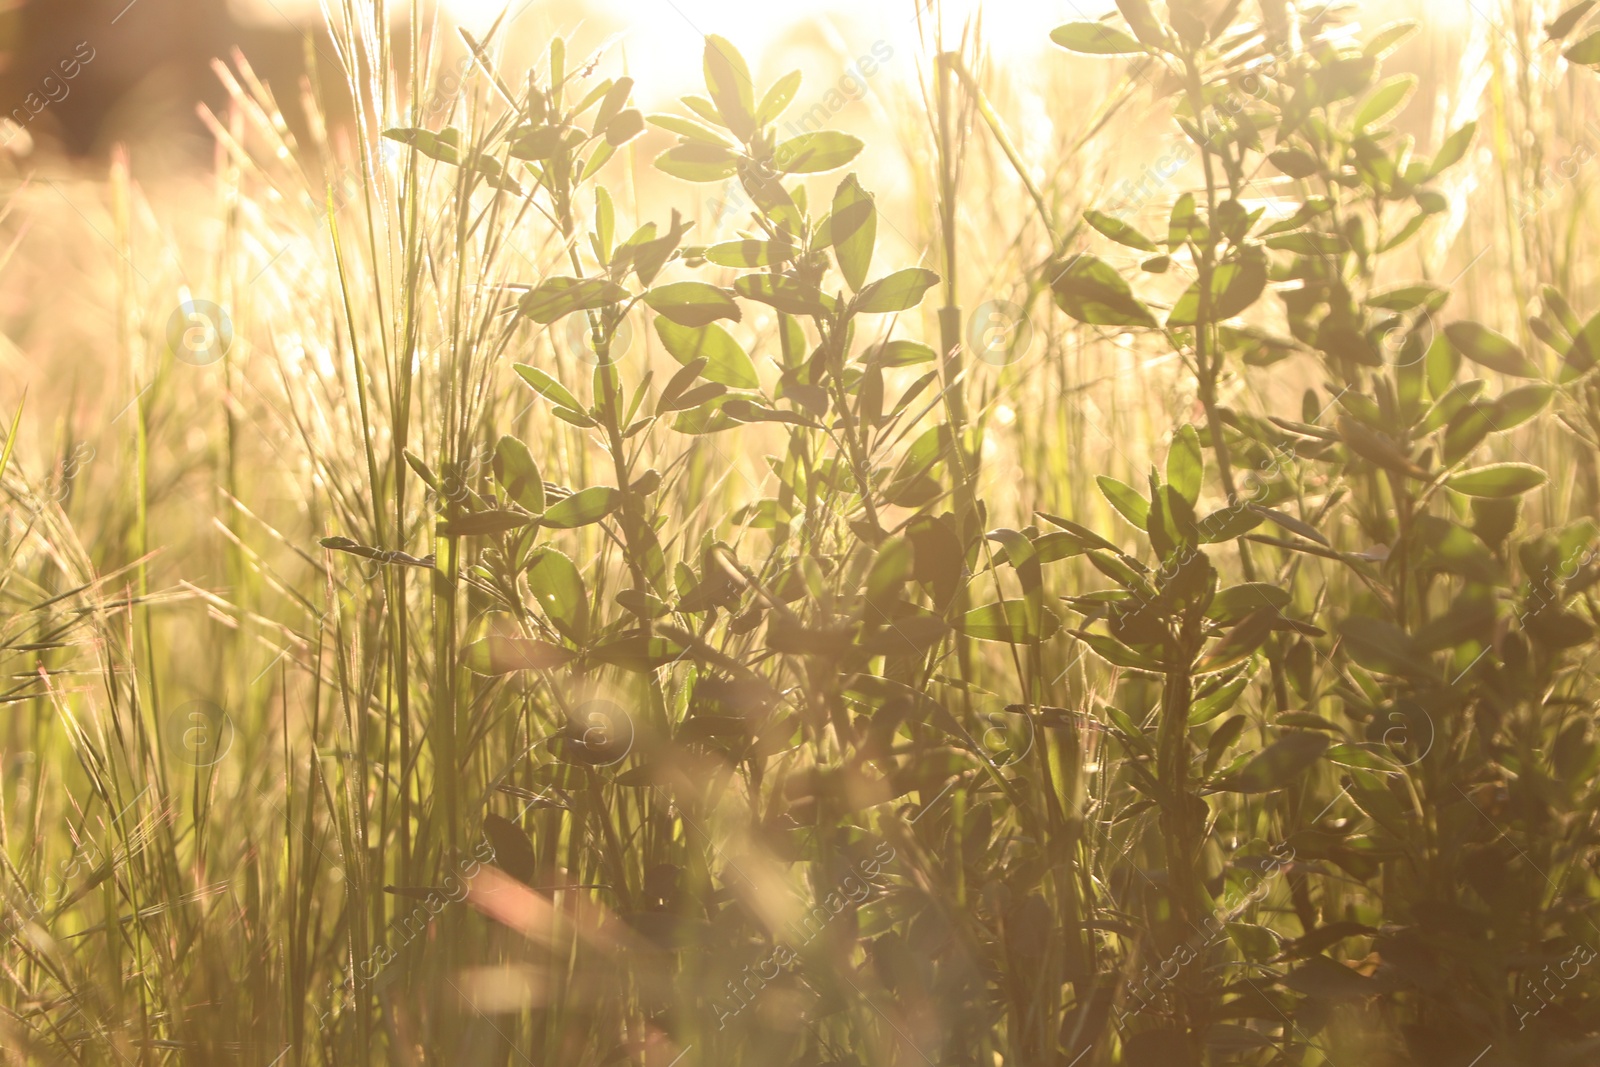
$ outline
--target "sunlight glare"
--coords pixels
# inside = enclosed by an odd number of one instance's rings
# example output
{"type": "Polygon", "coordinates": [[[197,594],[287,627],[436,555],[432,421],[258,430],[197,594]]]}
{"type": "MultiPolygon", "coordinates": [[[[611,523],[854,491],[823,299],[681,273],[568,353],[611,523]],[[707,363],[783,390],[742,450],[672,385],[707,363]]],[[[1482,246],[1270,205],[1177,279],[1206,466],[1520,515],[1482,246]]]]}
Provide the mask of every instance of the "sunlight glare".
{"type": "MultiPolygon", "coordinates": [[[[845,66],[874,51],[872,46],[908,59],[923,52],[913,0],[866,5],[854,0],[815,0],[801,8],[734,0],[596,0],[574,7],[543,0],[513,0],[510,10],[516,34],[530,34],[536,25],[570,35],[574,44],[595,42],[618,29],[624,34],[617,49],[646,99],[659,103],[702,88],[698,64],[680,62],[684,55],[699,55],[705,33],[728,37],[749,60],[759,82],[801,65],[809,83],[820,77],[823,87],[842,76],[839,57],[850,57],[845,66]]],[[[1036,5],[985,3],[981,0],[946,0],[941,9],[947,47],[959,41],[963,26],[981,9],[984,40],[997,57],[1008,60],[1049,48],[1048,31],[1063,20],[1059,13],[1036,5]]],[[[466,26],[483,31],[507,6],[506,0],[442,0],[449,14],[466,26]]],[[[915,85],[917,63],[885,63],[895,83],[915,85]]]]}

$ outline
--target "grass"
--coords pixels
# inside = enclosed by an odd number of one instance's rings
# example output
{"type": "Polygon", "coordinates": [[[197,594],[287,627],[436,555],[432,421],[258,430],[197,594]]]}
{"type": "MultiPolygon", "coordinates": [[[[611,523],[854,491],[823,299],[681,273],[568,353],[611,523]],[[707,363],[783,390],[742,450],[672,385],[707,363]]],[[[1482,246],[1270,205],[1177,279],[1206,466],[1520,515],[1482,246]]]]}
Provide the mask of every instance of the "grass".
{"type": "Polygon", "coordinates": [[[704,93],[647,125],[618,58],[544,40],[528,69],[495,31],[481,39],[348,1],[329,12],[349,98],[277,102],[240,56],[217,65],[233,104],[207,121],[218,147],[209,181],[146,189],[120,154],[102,181],[48,166],[7,180],[13,344],[48,361],[27,391],[6,389],[3,751],[4,1052],[14,1063],[1115,1064],[1586,1064],[1597,1046],[1592,649],[1600,429],[1590,197],[1594,72],[1556,58],[1595,29],[1520,0],[1471,21],[1452,67],[1426,32],[1375,66],[1381,25],[1307,7],[1293,28],[1250,6],[1212,24],[1129,0],[1101,28],[1064,28],[1049,59],[1054,143],[1022,134],[1031,99],[992,59],[978,22],[952,40],[924,19],[919,91],[896,102],[899,129],[774,146],[783,80],[708,37],[704,93]],[[1407,70],[1424,88],[1404,111],[1368,104],[1407,70]],[[892,167],[907,175],[904,195],[873,200],[869,183],[892,167]],[[734,190],[741,208],[718,219],[705,206],[734,190]],[[434,83],[469,66],[459,94],[434,83]]]}

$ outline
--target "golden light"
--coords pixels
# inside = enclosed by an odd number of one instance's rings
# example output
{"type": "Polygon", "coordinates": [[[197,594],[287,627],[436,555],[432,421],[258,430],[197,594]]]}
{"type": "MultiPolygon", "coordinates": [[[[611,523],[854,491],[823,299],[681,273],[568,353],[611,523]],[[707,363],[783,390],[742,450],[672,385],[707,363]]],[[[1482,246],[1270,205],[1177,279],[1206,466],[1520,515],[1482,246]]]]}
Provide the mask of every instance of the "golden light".
{"type": "MultiPolygon", "coordinates": [[[[800,8],[735,0],[594,0],[578,6],[543,0],[441,0],[446,11],[465,26],[483,30],[509,8],[509,34],[514,38],[557,32],[568,36],[576,53],[616,32],[622,36],[615,50],[648,98],[662,102],[700,88],[698,59],[706,33],[727,37],[747,56],[760,81],[800,66],[811,82],[823,76],[820,93],[858,56],[871,54],[874,46],[908,60],[922,51],[916,5],[912,2],[863,4],[855,0],[813,0],[800,8]]],[[[947,42],[957,41],[965,24],[981,12],[984,38],[999,58],[1048,49],[1048,31],[1069,16],[1042,6],[974,0],[948,0],[939,7],[947,42]]],[[[916,84],[916,62],[885,64],[892,80],[904,85],[916,84]]],[[[931,15],[924,10],[922,24],[928,29],[931,15]]]]}

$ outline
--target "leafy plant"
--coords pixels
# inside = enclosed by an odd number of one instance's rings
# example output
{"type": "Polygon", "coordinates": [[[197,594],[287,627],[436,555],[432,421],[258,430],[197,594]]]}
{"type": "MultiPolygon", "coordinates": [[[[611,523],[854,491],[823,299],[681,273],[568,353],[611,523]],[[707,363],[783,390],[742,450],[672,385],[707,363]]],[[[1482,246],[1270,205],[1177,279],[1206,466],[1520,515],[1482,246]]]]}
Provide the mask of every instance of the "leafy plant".
{"type": "MultiPolygon", "coordinates": [[[[350,127],[313,120],[301,143],[247,64],[222,69],[233,113],[210,121],[227,157],[220,203],[248,205],[205,259],[240,340],[192,396],[152,354],[168,326],[133,313],[161,297],[129,243],[114,260],[129,369],[125,451],[96,483],[43,506],[5,443],[11,625],[0,651],[27,660],[9,696],[1,830],[8,904],[6,1049],[22,1062],[434,1062],[1125,1065],[1582,1064],[1597,1048],[1592,646],[1600,552],[1600,318],[1575,311],[1589,295],[1586,225],[1549,235],[1501,214],[1531,178],[1503,167],[1502,206],[1463,191],[1540,130],[1532,53],[1496,46],[1482,119],[1444,127],[1431,155],[1417,148],[1426,72],[1387,75],[1416,26],[1358,32],[1345,5],[1118,2],[1116,15],[1054,30],[1065,92],[1108,77],[1096,111],[1048,97],[1061,158],[1010,132],[1010,95],[975,24],[953,49],[928,20],[923,110],[894,214],[865,181],[884,146],[817,122],[799,71],[766,82],[726,38],[705,38],[702,93],[647,115],[605,52],[579,59],[554,37],[528,72],[508,69],[501,33],[438,40],[415,10],[403,49],[372,12],[344,4],[330,39],[350,82],[350,127]],[[1145,100],[1181,141],[1135,197],[1100,197],[1094,179],[1145,100]],[[324,205],[283,289],[239,285],[283,203],[324,205]],[[1484,264],[1443,258],[1456,232],[1496,236],[1484,264]],[[710,220],[678,200],[709,188],[743,212],[710,220]],[[937,251],[932,270],[888,237],[903,230],[937,251]],[[172,703],[207,677],[221,702],[172,703]],[[94,650],[96,688],[68,684],[94,650]],[[464,77],[430,85],[434,54],[464,77]]],[[[1520,4],[1495,32],[1588,66],[1588,1],[1539,26],[1520,4]]],[[[1557,198],[1581,218],[1582,169],[1557,198]]]]}

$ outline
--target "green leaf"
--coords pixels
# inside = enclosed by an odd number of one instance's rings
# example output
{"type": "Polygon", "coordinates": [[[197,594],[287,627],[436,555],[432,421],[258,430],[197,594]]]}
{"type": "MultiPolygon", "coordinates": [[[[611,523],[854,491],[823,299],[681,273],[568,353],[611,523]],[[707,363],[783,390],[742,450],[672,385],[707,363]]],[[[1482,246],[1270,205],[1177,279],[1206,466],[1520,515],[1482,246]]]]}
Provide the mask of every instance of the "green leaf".
{"type": "Polygon", "coordinates": [[[1496,564],[1491,550],[1477,532],[1455,521],[1436,516],[1418,516],[1413,537],[1416,552],[1413,565],[1420,570],[1439,569],[1478,581],[1493,582],[1496,564]]]}
{"type": "Polygon", "coordinates": [[[873,198],[863,189],[855,175],[851,174],[844,179],[836,189],[829,218],[831,239],[839,269],[852,291],[860,291],[864,285],[873,255],[876,235],[877,213],[873,198]]]}
{"type": "Polygon", "coordinates": [[[1209,775],[1219,763],[1222,757],[1238,738],[1248,724],[1248,717],[1243,715],[1235,715],[1218,726],[1207,743],[1207,753],[1202,770],[1202,775],[1209,775]]]}
{"type": "Polygon", "coordinates": [[[1135,298],[1125,280],[1106,262],[1092,255],[1080,254],[1067,261],[1051,281],[1051,288],[1057,305],[1067,314],[1081,322],[1092,325],[1157,327],[1158,323],[1147,307],[1135,298]]]}
{"type": "Polygon", "coordinates": [[[572,529],[598,522],[617,509],[622,504],[622,492],[612,487],[599,486],[588,488],[575,493],[548,507],[542,519],[543,525],[558,529],[572,529]]]}
{"type": "Polygon", "coordinates": [[[1316,955],[1307,960],[1305,964],[1292,970],[1282,981],[1287,988],[1320,1000],[1360,999],[1373,996],[1383,991],[1385,986],[1326,956],[1316,955]]]}
{"type": "Polygon", "coordinates": [[[691,408],[686,403],[677,405],[682,409],[672,424],[675,431],[683,434],[696,435],[720,432],[741,425],[738,421],[723,413],[721,407],[730,398],[726,396],[713,396],[691,408]]]}
{"type": "Polygon", "coordinates": [[[1597,313],[1577,332],[1563,358],[1569,369],[1569,374],[1582,374],[1600,364],[1600,313],[1597,313]]]}
{"type": "MultiPolygon", "coordinates": [[[[727,387],[720,384],[707,382],[692,389],[669,395],[663,394],[657,405],[657,414],[694,408],[726,395],[727,387]]],[[[704,368],[706,360],[701,359],[678,371],[679,375],[687,373],[692,369],[695,376],[704,368]]]]}
{"type": "MultiPolygon", "coordinates": [[[[443,490],[437,476],[423,459],[407,449],[403,454],[408,465],[424,482],[431,489],[436,493],[443,495],[443,490]]],[[[0,467],[0,473],[3,473],[3,467],[0,467]]]]}
{"type": "Polygon", "coordinates": [[[1324,758],[1330,762],[1342,766],[1378,771],[1392,772],[1394,768],[1391,760],[1383,757],[1391,755],[1390,751],[1383,746],[1371,743],[1361,744],[1340,744],[1332,746],[1324,753],[1324,758]]]}
{"type": "Polygon", "coordinates": [[[1188,718],[1188,726],[1194,726],[1204,724],[1231,709],[1250,681],[1248,674],[1241,674],[1237,677],[1204,691],[1203,695],[1197,694],[1190,707],[1188,718]]]}
{"type": "Polygon", "coordinates": [[[1496,428],[1491,413],[1479,405],[1473,404],[1460,410],[1448,423],[1442,445],[1441,456],[1445,464],[1450,465],[1460,461],[1481,443],[1496,428]]]}
{"type": "Polygon", "coordinates": [[[1574,335],[1580,331],[1581,325],[1576,313],[1561,292],[1554,286],[1546,285],[1541,288],[1541,303],[1547,314],[1555,320],[1568,335],[1574,335]]]}
{"type": "Polygon", "coordinates": [[[647,117],[648,123],[668,131],[688,140],[733,150],[736,146],[723,135],[708,127],[691,119],[669,114],[655,114],[647,117]]]}
{"type": "Polygon", "coordinates": [[[508,435],[501,437],[496,447],[494,462],[494,473],[497,481],[503,488],[507,497],[534,515],[540,515],[545,509],[542,475],[535,460],[527,446],[517,438],[508,435]]]}
{"type": "Polygon", "coordinates": [[[752,274],[735,279],[734,288],[741,296],[764,303],[788,314],[810,316],[822,316],[829,312],[829,304],[818,289],[786,276],[769,274],[752,274]]]}
{"type": "Polygon", "coordinates": [[[1164,664],[1159,660],[1130,648],[1114,638],[1085,630],[1073,630],[1069,632],[1107,662],[1114,666],[1160,674],[1165,670],[1164,664]]]}
{"type": "Polygon", "coordinates": [[[726,291],[703,282],[683,281],[653,288],[643,295],[644,302],[655,311],[680,326],[693,328],[705,326],[719,319],[730,319],[736,322],[742,318],[739,305],[726,291]]]}
{"type": "Polygon", "coordinates": [[[555,416],[575,426],[582,428],[593,428],[599,425],[593,417],[580,410],[558,406],[551,411],[555,416]]]}
{"type": "Polygon", "coordinates": [[[657,414],[682,407],[693,406],[693,402],[680,405],[676,402],[688,392],[708,365],[706,358],[696,358],[688,361],[672,377],[658,395],[657,404],[657,414]]]}
{"type": "Polygon", "coordinates": [[[730,396],[723,402],[722,409],[725,414],[741,422],[775,422],[794,425],[815,427],[815,424],[796,412],[772,408],[746,397],[730,396]]]}
{"type": "Polygon", "coordinates": [[[1003,544],[1005,560],[1016,571],[1024,596],[1024,619],[1025,633],[1040,633],[1043,610],[1043,593],[1041,564],[1032,542],[1024,533],[1014,529],[1004,528],[988,532],[986,538],[1003,544]]]}
{"type": "Polygon", "coordinates": [[[820,131],[803,134],[778,144],[774,150],[774,163],[781,172],[789,174],[810,174],[830,171],[849,164],[865,147],[859,138],[836,131],[820,131]]]}
{"type": "Polygon", "coordinates": [[[440,162],[455,165],[460,165],[460,131],[451,126],[436,133],[423,128],[392,128],[384,131],[383,137],[407,145],[440,162]]]}
{"type": "Polygon", "coordinates": [[[1162,46],[1166,43],[1167,37],[1160,21],[1155,14],[1150,0],[1116,0],[1116,7],[1128,22],[1138,40],[1150,47],[1162,46]]]}
{"type": "Polygon", "coordinates": [[[1192,506],[1170,485],[1160,485],[1153,476],[1150,480],[1152,492],[1150,516],[1145,529],[1151,536],[1151,546],[1162,559],[1177,551],[1187,558],[1189,551],[1198,545],[1199,534],[1192,506]]]}
{"type": "Polygon", "coordinates": [[[528,587],[554,627],[581,647],[587,639],[589,627],[589,606],[585,584],[573,561],[555,548],[544,547],[531,554],[527,572],[528,587]]]}
{"type": "Polygon", "coordinates": [[[1195,673],[1216,673],[1248,660],[1270,635],[1275,622],[1282,619],[1281,611],[1269,606],[1258,609],[1240,620],[1221,641],[1217,642],[1195,666],[1195,673]]]}
{"type": "Polygon", "coordinates": [[[463,650],[461,661],[468,669],[480,675],[495,676],[523,670],[552,669],[564,666],[574,658],[574,653],[557,645],[530,639],[501,636],[493,636],[471,643],[463,650]]]}
{"type": "Polygon", "coordinates": [[[537,391],[559,407],[581,412],[582,406],[570,391],[544,371],[525,364],[515,364],[513,370],[537,391]]]}
{"type": "Polygon", "coordinates": [[[436,532],[439,536],[456,537],[495,535],[530,525],[536,520],[523,512],[501,509],[490,509],[457,515],[454,519],[437,523],[436,532]]]}
{"type": "Polygon", "coordinates": [[[1363,54],[1369,58],[1380,59],[1387,55],[1415,33],[1418,28],[1418,23],[1412,20],[1403,20],[1387,27],[1375,35],[1363,48],[1363,54]]]}
{"type": "Polygon", "coordinates": [[[1166,475],[1169,484],[1192,506],[1197,502],[1203,483],[1204,464],[1198,432],[1192,425],[1185,425],[1176,432],[1167,456],[1166,475]]]}
{"type": "Polygon", "coordinates": [[[1263,516],[1253,511],[1242,500],[1238,503],[1218,510],[1196,521],[1196,529],[1202,544],[1222,543],[1236,539],[1251,531],[1265,521],[1263,516]]]}
{"type": "Polygon", "coordinates": [[[1263,608],[1270,608],[1281,613],[1291,603],[1290,593],[1280,586],[1259,582],[1250,582],[1230,587],[1218,591],[1206,613],[1207,617],[1224,625],[1230,625],[1241,621],[1250,614],[1263,608]]]}
{"type": "Polygon", "coordinates": [[[519,312],[541,324],[547,325],[577,311],[595,309],[619,302],[627,298],[629,292],[615,283],[602,278],[582,279],[562,276],[548,277],[520,299],[519,312]]]}
{"type": "Polygon", "coordinates": [[[865,587],[866,599],[871,606],[889,605],[903,585],[911,579],[914,569],[913,543],[904,538],[896,537],[889,540],[879,547],[867,576],[865,587]]]}
{"type": "Polygon", "coordinates": [[[1146,50],[1136,38],[1111,25],[1099,22],[1076,22],[1063,25],[1051,31],[1050,36],[1052,41],[1065,49],[1086,55],[1116,55],[1142,53],[1146,50]]]}
{"type": "Polygon", "coordinates": [[[905,367],[933,361],[937,358],[934,350],[926,344],[910,340],[896,339],[872,346],[864,352],[860,358],[860,362],[885,368],[905,367]]]}
{"type": "Polygon", "coordinates": [[[741,156],[730,149],[716,145],[696,142],[677,145],[658,156],[655,161],[656,168],[669,175],[691,182],[718,182],[732,178],[737,172],[741,156]]]}
{"type": "Polygon", "coordinates": [[[1197,245],[1204,243],[1208,230],[1206,223],[1200,218],[1197,199],[1193,193],[1186,192],[1177,198],[1170,213],[1167,239],[1170,250],[1175,251],[1189,243],[1197,245]]]}
{"type": "Polygon", "coordinates": [[[1130,224],[1116,217],[1094,210],[1084,212],[1084,218],[1095,230],[1114,241],[1137,250],[1154,253],[1160,250],[1156,243],[1130,224]]]}
{"type": "Polygon", "coordinates": [[[1267,158],[1283,174],[1296,179],[1308,179],[1319,173],[1321,168],[1315,157],[1301,149],[1286,147],[1273,151],[1267,158]]]}
{"type": "Polygon", "coordinates": [[[1116,554],[1121,554],[1116,546],[1085,527],[1064,518],[1039,511],[1039,516],[1065,531],[1081,543],[1085,550],[1093,548],[1116,554]]]}
{"type": "Polygon", "coordinates": [[[1249,793],[1262,793],[1275,791],[1295,783],[1318,761],[1330,743],[1328,737],[1323,733],[1295,731],[1287,734],[1271,744],[1239,770],[1215,782],[1212,788],[1218,791],[1249,793]]]}
{"type": "Polygon", "coordinates": [[[1523,423],[1537,415],[1548,405],[1555,392],[1554,387],[1540,383],[1521,387],[1509,391],[1497,398],[1492,407],[1492,428],[1498,432],[1503,432],[1523,423]]]}
{"type": "Polygon", "coordinates": [[[1354,119],[1356,130],[1361,130],[1398,112],[1410,98],[1418,85],[1418,78],[1411,74],[1401,74],[1385,81],[1377,87],[1358,111],[1354,119]]]}
{"type": "Polygon", "coordinates": [[[591,660],[638,673],[648,673],[683,658],[684,649],[676,643],[664,637],[650,637],[639,631],[632,631],[596,647],[588,654],[591,660]]]}
{"type": "Polygon", "coordinates": [[[793,258],[796,250],[794,246],[785,242],[757,240],[742,240],[716,244],[706,248],[704,254],[707,261],[720,266],[736,268],[749,268],[767,266],[784,263],[793,258]]]}
{"type": "Polygon", "coordinates": [[[727,331],[714,323],[699,327],[680,326],[663,317],[655,320],[655,328],[665,348],[678,362],[687,366],[697,360],[705,360],[706,364],[702,374],[708,381],[738,389],[757,389],[760,385],[755,367],[747,353],[727,331]]]}
{"type": "Polygon", "coordinates": [[[1140,530],[1144,530],[1148,521],[1150,503],[1132,486],[1111,477],[1102,475],[1097,477],[1097,483],[1103,495],[1120,514],[1140,530]]]}
{"type": "Polygon", "coordinates": [[[726,128],[726,124],[712,101],[704,97],[690,94],[680,98],[684,104],[704,121],[717,128],[726,128]]]}
{"type": "Polygon", "coordinates": [[[1600,66],[1600,30],[1585,37],[1563,52],[1564,57],[1571,62],[1578,64],[1592,66],[1600,66]]]}
{"type": "Polygon", "coordinates": [[[1348,249],[1348,243],[1342,235],[1310,231],[1300,231],[1268,237],[1264,242],[1267,247],[1275,250],[1291,252],[1297,255],[1316,257],[1339,255],[1348,249]]]}
{"type": "Polygon", "coordinates": [[[756,108],[755,121],[758,126],[764,126],[776,120],[792,101],[802,82],[802,73],[798,69],[784,76],[771,86],[756,108]]]}
{"type": "MultiPolygon", "coordinates": [[[[1238,315],[1258,299],[1268,282],[1265,258],[1253,256],[1248,258],[1225,263],[1217,267],[1211,278],[1208,322],[1216,322],[1238,315]]],[[[1177,302],[1167,320],[1168,327],[1197,325],[1200,314],[1200,284],[1196,280],[1177,302]]]]}
{"type": "Polygon", "coordinates": [[[1255,504],[1246,504],[1248,510],[1285,529],[1325,546],[1330,544],[1326,537],[1307,523],[1293,516],[1255,504]]]}
{"type": "Polygon", "coordinates": [[[609,194],[603,186],[595,186],[595,206],[594,241],[598,248],[597,250],[603,263],[609,262],[614,239],[615,221],[614,206],[609,194]]]}
{"type": "MultiPolygon", "coordinates": [[[[1419,426],[1421,432],[1431,432],[1446,424],[1459,412],[1475,400],[1482,391],[1486,383],[1481,379],[1474,379],[1447,386],[1446,390],[1426,413],[1419,426]]],[[[1451,378],[1455,370],[1451,367],[1451,378]]]]}
{"type": "Polygon", "coordinates": [[[622,111],[605,126],[604,133],[607,144],[614,148],[626,143],[644,132],[645,124],[643,116],[639,110],[630,108],[622,111]]]}
{"type": "Polygon", "coordinates": [[[1341,436],[1352,452],[1384,469],[1419,479],[1429,478],[1429,473],[1414,462],[1403,447],[1387,435],[1373,429],[1364,421],[1348,415],[1340,415],[1336,422],[1341,436]]]}
{"type": "MultiPolygon", "coordinates": [[[[483,832],[494,852],[494,863],[501,870],[524,884],[531,885],[539,869],[537,856],[529,836],[513,821],[489,812],[483,819],[483,832]]],[[[419,889],[418,896],[422,899],[428,899],[433,891],[424,892],[419,889]]],[[[385,886],[386,892],[392,888],[385,886]]]]}
{"type": "Polygon", "coordinates": [[[1531,378],[1539,377],[1539,370],[1526,355],[1522,348],[1507,338],[1474,321],[1463,320],[1445,326],[1445,335],[1451,345],[1459,354],[1479,364],[1509,376],[1531,378]]]}
{"type": "Polygon", "coordinates": [[[552,126],[521,127],[512,133],[508,154],[515,159],[540,162],[551,159],[564,151],[568,129],[552,126]]]}
{"type": "Polygon", "coordinates": [[[671,608],[657,597],[652,594],[636,589],[626,589],[618,592],[614,598],[616,603],[628,610],[642,620],[651,620],[663,617],[671,613],[671,608]]]}
{"type": "Polygon", "coordinates": [[[611,83],[602,95],[602,100],[595,117],[595,124],[597,128],[603,127],[619,114],[624,107],[635,83],[631,77],[624,76],[611,83]]]}
{"type": "Polygon", "coordinates": [[[1595,5],[1596,0],[1580,0],[1560,13],[1546,28],[1550,40],[1561,40],[1575,28],[1595,5]]]}
{"type": "Polygon", "coordinates": [[[1391,623],[1368,616],[1356,615],[1340,620],[1337,626],[1342,646],[1356,662],[1370,670],[1393,675],[1419,677],[1432,674],[1432,667],[1426,655],[1410,635],[1391,623]]]}
{"type": "Polygon", "coordinates": [[[1449,298],[1450,289],[1427,283],[1417,283],[1392,289],[1370,296],[1366,301],[1367,307],[1398,312],[1407,312],[1422,308],[1437,312],[1449,298]]]}
{"type": "Polygon", "coordinates": [[[958,624],[958,629],[973,639],[1027,644],[1048,639],[1056,633],[1060,626],[1060,618],[1046,608],[1041,611],[1037,632],[1029,627],[1030,608],[1024,601],[1008,600],[1001,603],[988,604],[964,613],[958,624]]]}
{"type": "Polygon", "coordinates": [[[1457,163],[1464,157],[1476,133],[1477,123],[1474,119],[1447,137],[1428,169],[1427,177],[1431,179],[1457,163]]]}
{"type": "Polygon", "coordinates": [[[1460,472],[1446,479],[1445,484],[1447,488],[1468,496],[1487,498],[1502,498],[1518,496],[1541,486],[1548,480],[1546,473],[1537,467],[1520,463],[1497,463],[1460,472]]]}
{"type": "Polygon", "coordinates": [[[724,122],[735,135],[746,140],[756,131],[753,83],[745,60],[731,43],[720,36],[707,35],[703,58],[704,75],[709,94],[724,122]]]}
{"type": "Polygon", "coordinates": [[[879,314],[900,312],[916,306],[922,299],[927,290],[941,281],[938,274],[924,268],[906,268],[862,287],[853,306],[856,313],[879,314]]]}
{"type": "Polygon", "coordinates": [[[1265,237],[1300,229],[1316,218],[1330,210],[1330,204],[1325,197],[1311,197],[1289,217],[1281,219],[1258,232],[1260,236],[1265,237]]]}

